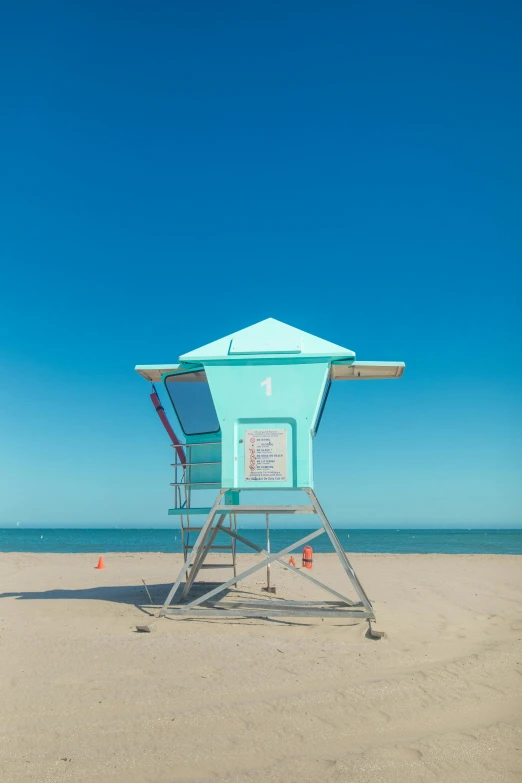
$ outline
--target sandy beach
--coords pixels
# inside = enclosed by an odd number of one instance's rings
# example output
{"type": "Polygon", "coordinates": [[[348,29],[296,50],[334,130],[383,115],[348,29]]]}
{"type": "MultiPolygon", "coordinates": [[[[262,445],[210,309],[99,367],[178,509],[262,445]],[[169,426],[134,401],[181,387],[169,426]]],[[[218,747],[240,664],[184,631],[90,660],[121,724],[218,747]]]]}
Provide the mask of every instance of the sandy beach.
{"type": "MultiPolygon", "coordinates": [[[[150,634],[136,634],[135,626],[150,619],[139,605],[149,603],[141,579],[145,579],[155,602],[163,599],[180,563],[180,556],[153,553],[105,555],[106,570],[95,571],[96,555],[0,554],[0,779],[7,783],[60,781],[138,783],[314,781],[404,783],[514,783],[522,780],[522,558],[514,556],[450,555],[355,555],[351,559],[373,603],[385,640],[365,639],[366,625],[347,621],[185,620],[161,619],[150,634]]],[[[279,596],[316,597],[306,583],[274,566],[273,573],[279,596]]],[[[313,574],[341,588],[344,574],[333,555],[316,555],[313,574]]],[[[217,582],[230,575],[229,569],[217,568],[204,570],[204,579],[217,582]]],[[[258,591],[263,578],[257,573],[245,587],[258,591]]],[[[240,555],[241,567],[256,557],[240,555]]]]}

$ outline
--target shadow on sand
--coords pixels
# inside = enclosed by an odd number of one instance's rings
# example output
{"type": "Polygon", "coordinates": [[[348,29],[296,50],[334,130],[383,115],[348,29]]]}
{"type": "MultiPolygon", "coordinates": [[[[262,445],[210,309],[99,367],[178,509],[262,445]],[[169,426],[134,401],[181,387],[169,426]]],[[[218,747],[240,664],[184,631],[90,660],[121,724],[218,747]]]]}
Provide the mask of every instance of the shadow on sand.
{"type": "MultiPolygon", "coordinates": [[[[132,605],[145,614],[152,617],[156,614],[157,608],[164,603],[171,587],[171,583],[164,584],[146,584],[153,602],[151,605],[144,585],[106,586],[72,590],[58,589],[38,592],[34,591],[16,591],[0,593],[0,599],[13,598],[20,600],[91,600],[132,605]]],[[[246,623],[259,625],[267,622],[278,625],[299,626],[308,626],[311,621],[286,618],[264,618],[252,619],[238,617],[229,618],[176,617],[177,622],[193,622],[208,623],[217,622],[236,625],[246,623]]],[[[222,584],[217,582],[201,582],[193,584],[189,597],[193,599],[222,584]]],[[[231,593],[235,596],[242,595],[252,598],[254,594],[247,590],[236,589],[222,591],[219,598],[224,598],[231,593]]],[[[342,622],[342,626],[358,625],[359,621],[342,622]]]]}
{"type": "MultiPolygon", "coordinates": [[[[0,599],[7,598],[14,598],[20,600],[95,600],[139,606],[144,605],[150,605],[149,598],[143,583],[138,585],[114,586],[104,586],[81,589],[56,589],[45,591],[16,591],[0,593],[0,599]]],[[[170,590],[172,583],[164,584],[146,584],[154,605],[163,604],[170,590]]],[[[193,585],[189,597],[194,598],[218,586],[219,582],[201,582],[193,585]]],[[[225,590],[219,595],[224,598],[229,591],[225,590]]],[[[234,594],[245,592],[235,589],[234,594]]]]}
{"type": "MultiPolygon", "coordinates": [[[[17,591],[0,593],[0,598],[15,598],[21,600],[58,600],[62,599],[71,600],[98,600],[133,605],[149,603],[144,584],[129,586],[103,586],[77,590],[58,589],[36,592],[37,591],[27,592],[17,591]]],[[[172,584],[148,584],[147,586],[153,600],[159,603],[164,601],[172,584]]]]}

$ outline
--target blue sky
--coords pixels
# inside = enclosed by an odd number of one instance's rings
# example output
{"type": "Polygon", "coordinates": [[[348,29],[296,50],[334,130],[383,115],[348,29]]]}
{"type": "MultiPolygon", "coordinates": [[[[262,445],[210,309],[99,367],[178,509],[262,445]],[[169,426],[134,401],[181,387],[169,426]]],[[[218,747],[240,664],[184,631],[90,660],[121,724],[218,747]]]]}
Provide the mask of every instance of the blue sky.
{"type": "Polygon", "coordinates": [[[284,2],[102,2],[50,3],[19,2],[3,8],[0,56],[2,74],[0,259],[0,524],[169,525],[171,449],[148,399],[148,385],[132,371],[136,363],[176,362],[178,355],[271,315],[356,351],[359,359],[404,360],[408,366],[402,381],[335,385],[316,442],[316,490],[334,522],[348,525],[521,526],[521,305],[522,102],[521,5],[514,2],[284,2]]]}

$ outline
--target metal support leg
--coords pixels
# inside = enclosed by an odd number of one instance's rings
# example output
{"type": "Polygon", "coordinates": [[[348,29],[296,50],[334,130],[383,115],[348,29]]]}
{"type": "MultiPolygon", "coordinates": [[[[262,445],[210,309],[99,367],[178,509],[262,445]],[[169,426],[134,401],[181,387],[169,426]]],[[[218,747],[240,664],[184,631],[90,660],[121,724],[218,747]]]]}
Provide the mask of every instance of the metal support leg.
{"type": "MultiPolygon", "coordinates": [[[[232,537],[232,550],[233,570],[234,576],[237,576],[236,553],[236,540],[232,537]]],[[[230,516],[230,524],[231,528],[235,531],[237,530],[237,517],[235,513],[230,516]]]]}
{"type": "Polygon", "coordinates": [[[184,515],[180,515],[180,522],[181,534],[182,546],[184,562],[186,562],[187,556],[187,549],[186,532],[184,523],[184,519],[185,519],[184,515]]]}
{"type": "Polygon", "coordinates": [[[360,599],[366,609],[371,611],[373,610],[371,602],[358,579],[356,574],[352,567],[340,542],[328,519],[312,489],[306,487],[304,490],[308,495],[317,514],[321,520],[325,530],[341,562],[341,563],[360,599]]]}
{"type": "Polygon", "coordinates": [[[192,550],[182,567],[175,582],[172,587],[166,599],[160,614],[161,617],[170,604],[182,581],[185,577],[192,563],[198,554],[199,548],[204,542],[213,522],[226,489],[222,488],[219,493],[203,526],[192,550]]]}
{"type": "MultiPolygon", "coordinates": [[[[267,586],[261,589],[266,592],[275,594],[276,590],[275,586],[271,586],[271,567],[269,563],[267,566],[267,586]]],[[[267,540],[266,551],[265,555],[270,555],[270,543],[269,520],[269,515],[270,514],[266,513],[266,536],[267,540]]]]}

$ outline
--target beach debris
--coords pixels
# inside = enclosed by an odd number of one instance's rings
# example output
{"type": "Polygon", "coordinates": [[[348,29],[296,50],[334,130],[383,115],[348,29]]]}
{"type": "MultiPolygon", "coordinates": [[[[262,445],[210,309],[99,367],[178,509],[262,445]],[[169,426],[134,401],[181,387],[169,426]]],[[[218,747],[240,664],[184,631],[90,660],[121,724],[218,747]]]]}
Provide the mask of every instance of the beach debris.
{"type": "Polygon", "coordinates": [[[100,570],[104,569],[105,567],[103,556],[100,556],[99,559],[97,566],[96,565],[95,569],[100,570]]]}
{"type": "Polygon", "coordinates": [[[291,556],[288,562],[288,564],[294,567],[294,568],[297,567],[296,564],[296,562],[293,556],[291,556]]]}
{"type": "Polygon", "coordinates": [[[140,633],[151,633],[155,624],[152,623],[148,625],[136,625],[136,631],[140,633]]]}
{"type": "Polygon", "coordinates": [[[148,596],[151,605],[153,603],[152,598],[149,591],[145,581],[146,580],[142,579],[142,582],[144,586],[148,596]]]}

